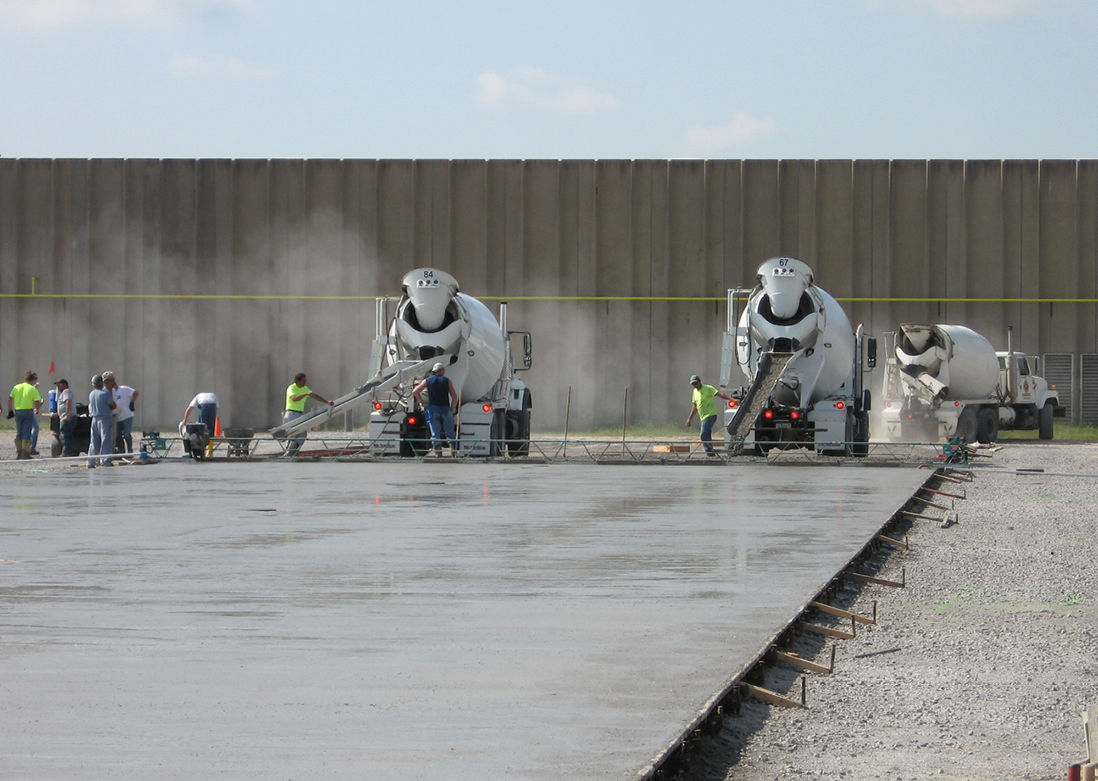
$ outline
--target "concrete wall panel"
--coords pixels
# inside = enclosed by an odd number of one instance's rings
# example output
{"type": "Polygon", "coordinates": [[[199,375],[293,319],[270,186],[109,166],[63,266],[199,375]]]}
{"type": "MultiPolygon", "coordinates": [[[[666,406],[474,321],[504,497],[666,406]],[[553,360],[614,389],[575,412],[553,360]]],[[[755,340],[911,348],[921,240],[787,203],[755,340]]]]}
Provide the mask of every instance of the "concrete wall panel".
{"type": "MultiPolygon", "coordinates": [[[[1041,233],[1040,184],[1043,165],[1038,161],[1026,161],[1020,164],[1021,172],[1021,292],[1018,297],[1024,299],[1041,297],[1041,267],[1039,262],[1041,233]]],[[[1040,351],[1041,312],[1047,307],[1037,303],[1021,304],[1021,316],[1016,331],[1021,349],[1031,352],[1040,351]]]]}
{"type": "Polygon", "coordinates": [[[851,172],[851,163],[847,161],[821,161],[815,165],[815,184],[811,205],[815,212],[815,234],[816,280],[835,297],[855,297],[855,282],[853,272],[853,208],[851,172]]]}
{"type": "MultiPolygon", "coordinates": [[[[691,296],[703,291],[706,270],[705,243],[706,232],[704,200],[705,192],[705,165],[703,161],[684,161],[669,169],[668,186],[669,263],[670,267],[669,291],[671,296],[691,296]]],[[[705,315],[711,309],[704,305],[675,301],[670,303],[670,321],[668,325],[668,367],[671,399],[689,399],[688,377],[695,373],[705,376],[708,383],[713,384],[719,376],[719,355],[706,350],[708,328],[720,328],[705,315]]]]}
{"type": "MultiPolygon", "coordinates": [[[[893,161],[890,174],[889,198],[890,220],[890,273],[892,290],[905,291],[896,297],[929,297],[932,285],[944,290],[944,279],[926,273],[930,264],[927,241],[927,169],[925,161],[893,161]]],[[[937,322],[937,313],[927,312],[925,305],[903,302],[891,306],[895,321],[884,330],[893,330],[902,322],[937,322]]]]}
{"type": "MultiPolygon", "coordinates": [[[[1077,296],[1085,298],[1098,299],[1098,160],[1086,160],[1078,162],[1078,238],[1079,282],[1077,296]]],[[[1098,350],[1098,309],[1093,302],[1076,306],[1077,349],[1083,352],[1093,352],[1098,350]]]]}
{"type": "MultiPolygon", "coordinates": [[[[1051,161],[1042,163],[1040,195],[1040,219],[1039,262],[1040,296],[1047,298],[1076,298],[1080,282],[1078,228],[1077,162],[1073,161],[1051,161]]],[[[1078,349],[1077,322],[1074,307],[1050,303],[1042,306],[1039,351],[1050,351],[1051,335],[1056,333],[1058,342],[1064,350],[1073,352],[1078,349]]]]}
{"type": "MultiPolygon", "coordinates": [[[[1003,195],[1002,168],[1001,161],[970,161],[966,164],[965,179],[966,190],[965,195],[966,287],[969,298],[1000,299],[1004,297],[1003,195]]],[[[1001,349],[1005,349],[1007,330],[1001,307],[997,304],[974,304],[969,307],[968,325],[984,335],[1001,349]]]]}
{"type": "Polygon", "coordinates": [[[752,160],[743,162],[743,215],[745,279],[743,287],[753,287],[755,283],[755,271],[762,262],[781,253],[782,245],[779,196],[779,164],[775,161],[761,161],[752,160]]]}

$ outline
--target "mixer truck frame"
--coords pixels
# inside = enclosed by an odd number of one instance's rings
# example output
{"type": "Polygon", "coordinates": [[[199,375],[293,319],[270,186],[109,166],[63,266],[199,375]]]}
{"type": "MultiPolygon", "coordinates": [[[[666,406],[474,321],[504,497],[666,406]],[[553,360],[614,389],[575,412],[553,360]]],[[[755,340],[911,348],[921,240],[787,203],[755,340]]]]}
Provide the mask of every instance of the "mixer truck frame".
{"type": "Polygon", "coordinates": [[[481,301],[459,291],[457,280],[446,272],[431,268],[418,268],[404,275],[400,299],[382,297],[376,300],[375,319],[376,334],[367,371],[372,379],[329,405],[271,430],[275,439],[286,439],[324,424],[332,417],[368,403],[372,408],[369,425],[370,452],[377,455],[421,456],[431,451],[426,412],[414,399],[412,390],[438,362],[443,364],[461,402],[457,418],[457,442],[449,445],[466,456],[525,456],[529,453],[532,398],[529,389],[514,373],[532,367],[530,333],[507,331],[507,303],[500,303],[499,321],[481,301]],[[521,336],[521,365],[517,367],[511,341],[521,336]],[[390,303],[397,302],[390,316],[390,303]]]}
{"type": "Polygon", "coordinates": [[[726,439],[730,453],[764,454],[774,448],[803,447],[831,455],[866,455],[868,450],[871,395],[864,382],[864,372],[876,366],[876,340],[865,336],[860,325],[855,332],[841,306],[830,294],[815,285],[813,270],[802,261],[784,256],[765,261],[757,270],[758,285],[750,291],[728,290],[727,325],[722,347],[721,387],[734,397],[725,411],[726,439]],[[740,370],[750,384],[737,390],[731,386],[740,370]],[[741,313],[736,308],[746,292],[747,297],[741,313]]]}
{"type": "Polygon", "coordinates": [[[1063,413],[1056,388],[1036,374],[1037,360],[1013,349],[1013,328],[1008,328],[1007,351],[996,352],[988,340],[970,328],[955,325],[902,324],[897,331],[885,334],[890,348],[886,363],[882,392],[881,419],[886,437],[893,441],[944,441],[956,438],[968,443],[995,443],[1001,430],[1038,430],[1040,439],[1053,440],[1053,417],[1063,413]]]}

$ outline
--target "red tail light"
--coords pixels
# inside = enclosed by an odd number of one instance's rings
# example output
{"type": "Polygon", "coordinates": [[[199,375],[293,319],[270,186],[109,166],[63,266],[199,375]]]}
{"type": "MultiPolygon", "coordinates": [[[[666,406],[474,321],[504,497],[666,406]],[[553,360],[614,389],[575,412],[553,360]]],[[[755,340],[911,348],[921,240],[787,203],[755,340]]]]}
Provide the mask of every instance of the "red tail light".
{"type": "Polygon", "coordinates": [[[738,405],[738,401],[735,399],[730,399],[728,402],[728,407],[730,408],[734,408],[738,405]]]}
{"type": "Polygon", "coordinates": [[[800,413],[798,410],[795,410],[791,411],[790,416],[792,420],[798,420],[800,417],[800,413]]]}
{"type": "Polygon", "coordinates": [[[765,410],[763,414],[765,419],[771,419],[775,416],[773,410],[767,409],[769,410],[765,410]]]}
{"type": "Polygon", "coordinates": [[[487,412],[491,412],[492,408],[491,404],[485,404],[483,405],[482,406],[482,411],[487,412]]]}
{"type": "Polygon", "coordinates": [[[418,419],[414,416],[410,416],[409,418],[408,416],[407,423],[410,425],[414,425],[418,423],[418,419]]]}
{"type": "Polygon", "coordinates": [[[376,410],[381,410],[383,406],[381,402],[377,401],[376,400],[373,404],[373,408],[376,410]]]}
{"type": "Polygon", "coordinates": [[[835,408],[841,410],[845,408],[845,402],[841,401],[835,403],[835,408]]]}
{"type": "Polygon", "coordinates": [[[954,403],[955,407],[958,407],[962,404],[958,401],[955,401],[954,403]]]}

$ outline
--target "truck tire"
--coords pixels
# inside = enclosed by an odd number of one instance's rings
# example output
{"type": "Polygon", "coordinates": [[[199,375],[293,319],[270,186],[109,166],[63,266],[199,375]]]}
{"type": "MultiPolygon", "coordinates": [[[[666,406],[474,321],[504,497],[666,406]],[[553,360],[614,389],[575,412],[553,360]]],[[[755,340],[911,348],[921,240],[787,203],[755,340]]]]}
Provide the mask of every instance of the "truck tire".
{"type": "Polygon", "coordinates": [[[991,444],[997,441],[999,429],[998,410],[992,407],[982,407],[977,414],[977,438],[979,442],[986,444],[991,444]]]}
{"type": "Polygon", "coordinates": [[[863,411],[855,414],[853,443],[851,445],[851,455],[857,457],[863,457],[868,455],[869,451],[868,445],[870,437],[869,426],[870,428],[868,411],[863,411]]]}
{"type": "Polygon", "coordinates": [[[532,397],[528,388],[524,388],[522,398],[521,409],[507,411],[506,428],[506,445],[510,457],[529,456],[530,424],[531,419],[532,397]]]}
{"type": "Polygon", "coordinates": [[[1038,422],[1039,438],[1042,440],[1052,440],[1054,435],[1053,415],[1054,411],[1053,405],[1049,402],[1048,402],[1040,409],[1038,422]]]}
{"type": "Polygon", "coordinates": [[[960,438],[965,444],[971,444],[977,442],[978,428],[978,424],[976,411],[973,407],[969,406],[962,411],[958,421],[956,436],[960,438]]]}
{"type": "Polygon", "coordinates": [[[503,443],[507,425],[505,410],[500,409],[494,412],[491,427],[489,450],[490,457],[498,457],[503,455],[503,443]]]}

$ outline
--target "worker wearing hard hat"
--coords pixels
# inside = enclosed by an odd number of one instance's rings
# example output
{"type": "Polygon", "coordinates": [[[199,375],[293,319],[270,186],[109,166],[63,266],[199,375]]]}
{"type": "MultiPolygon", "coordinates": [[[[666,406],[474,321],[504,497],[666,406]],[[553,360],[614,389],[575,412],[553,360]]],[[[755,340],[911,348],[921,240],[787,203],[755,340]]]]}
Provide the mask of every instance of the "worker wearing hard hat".
{"type": "Polygon", "coordinates": [[[701,430],[700,437],[707,456],[712,457],[716,456],[711,443],[711,435],[718,416],[714,398],[718,397],[730,401],[731,397],[712,386],[703,384],[698,375],[691,375],[690,383],[693,389],[692,396],[692,406],[685,426],[689,427],[696,413],[700,420],[701,430]]]}
{"type": "Polygon", "coordinates": [[[417,402],[424,404],[422,394],[426,389],[428,397],[426,405],[427,419],[431,434],[431,443],[436,455],[441,455],[441,448],[444,437],[449,443],[453,453],[457,454],[457,440],[455,435],[454,416],[458,407],[458,397],[452,381],[445,376],[445,366],[441,363],[435,363],[431,374],[413,388],[413,395],[417,402]]]}

